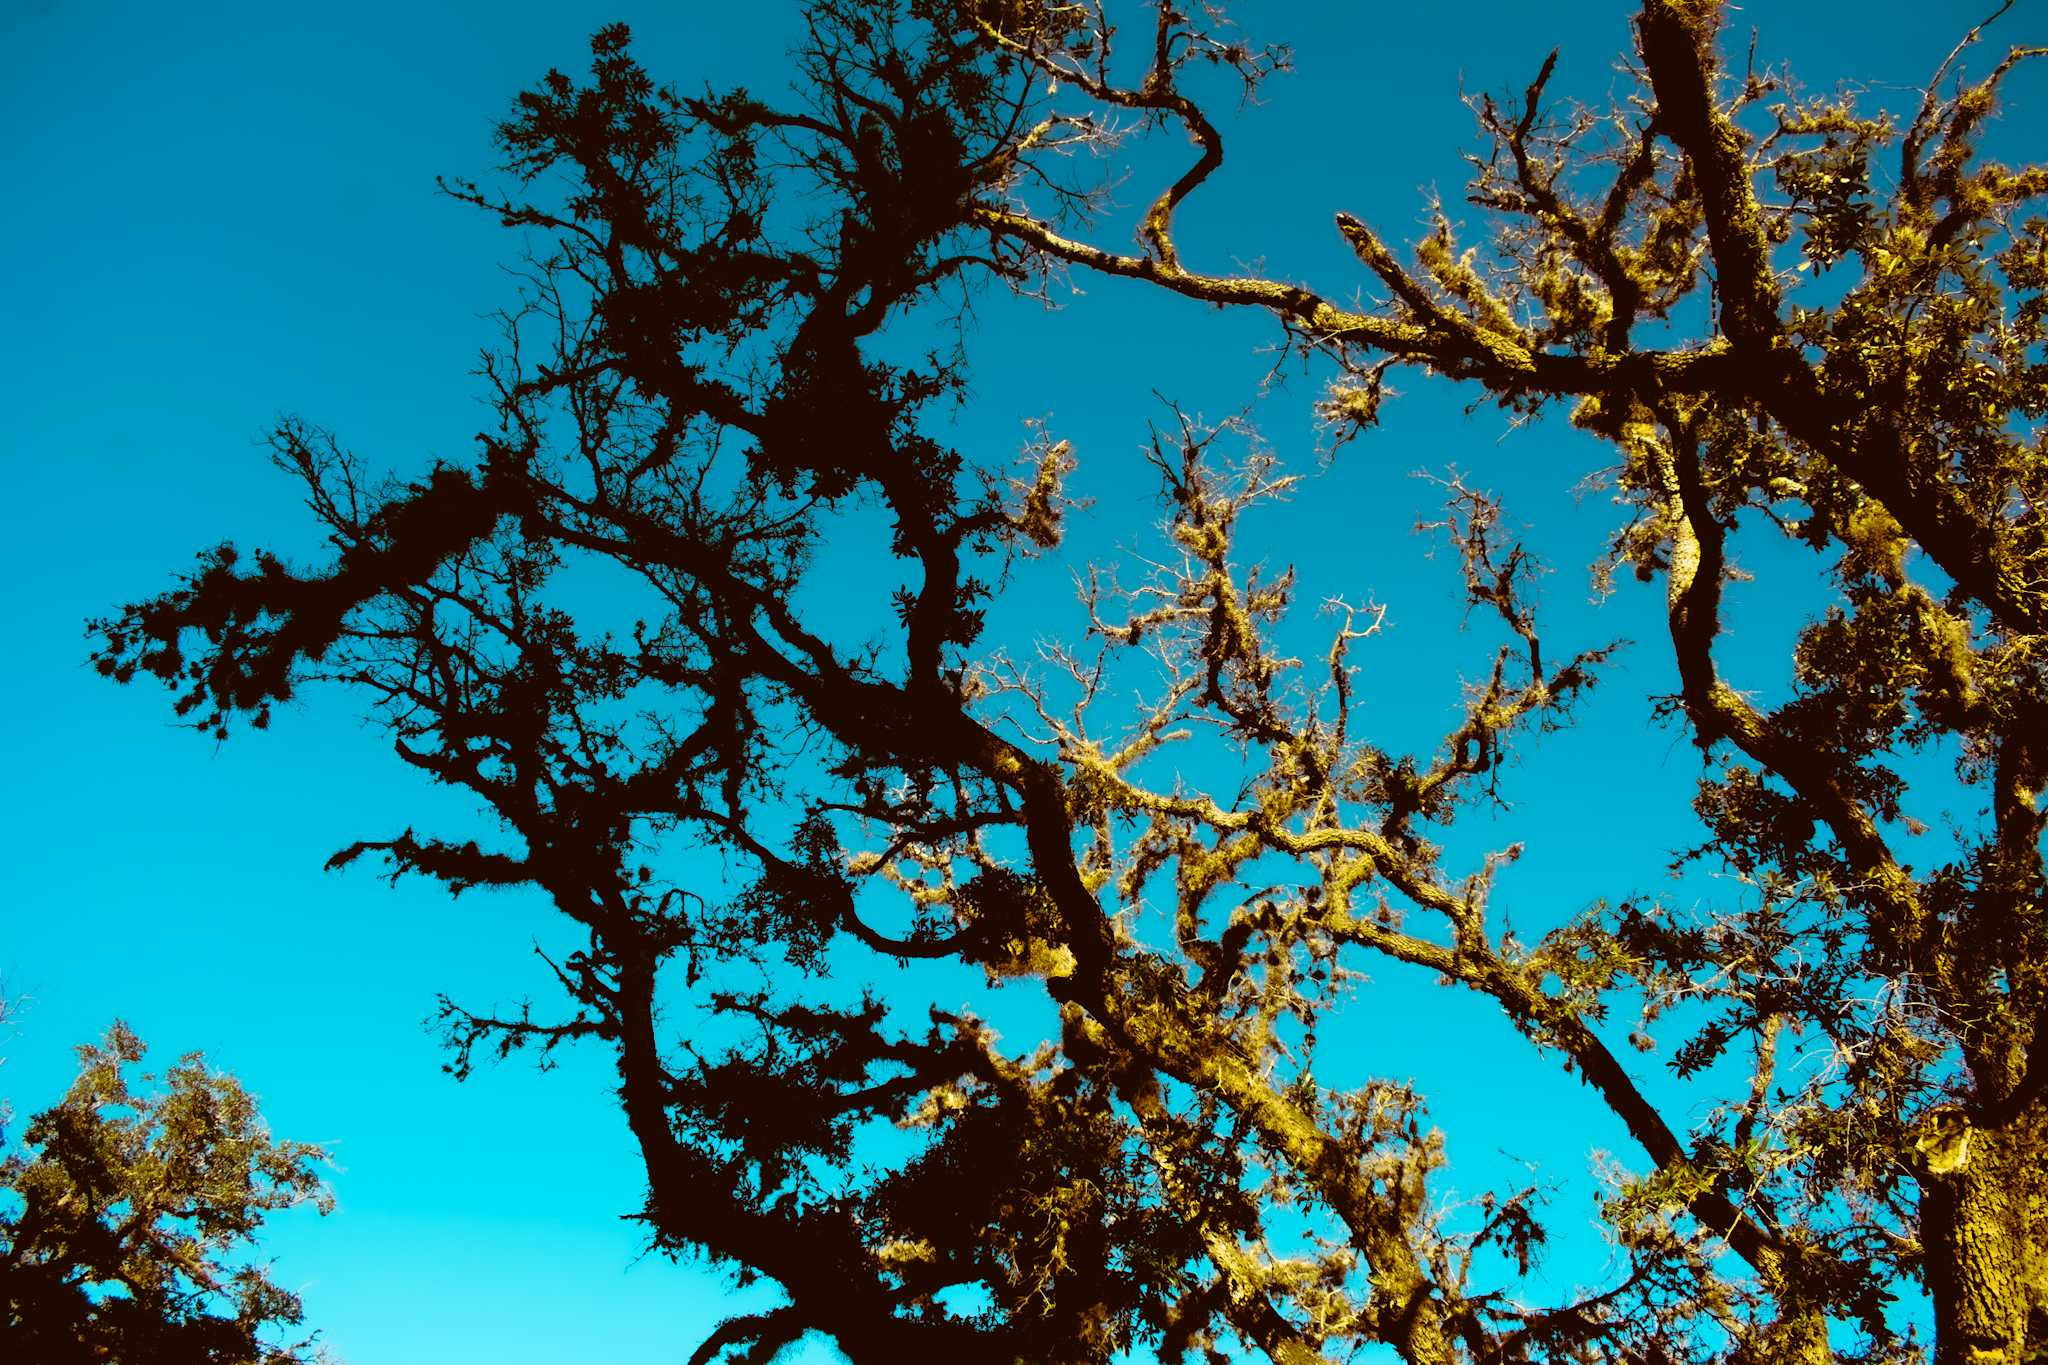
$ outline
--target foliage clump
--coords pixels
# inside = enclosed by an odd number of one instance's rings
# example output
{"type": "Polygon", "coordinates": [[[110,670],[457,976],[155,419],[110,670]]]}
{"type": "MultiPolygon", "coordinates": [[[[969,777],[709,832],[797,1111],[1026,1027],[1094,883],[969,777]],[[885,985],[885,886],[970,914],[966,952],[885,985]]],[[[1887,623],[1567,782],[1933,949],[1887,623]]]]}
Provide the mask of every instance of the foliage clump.
{"type": "Polygon", "coordinates": [[[253,1098],[230,1076],[208,1070],[197,1053],[186,1056],[164,1074],[158,1090],[137,1090],[130,1076],[146,1048],[118,1021],[100,1044],[79,1047],[80,1073],[63,1100],[31,1117],[0,1162],[0,1345],[8,1359],[50,1365],[148,1361],[172,1365],[295,1365],[320,1358],[311,1336],[279,1340],[303,1324],[301,1300],[246,1256],[268,1215],[305,1204],[329,1213],[334,1203],[314,1168],[326,1158],[315,1145],[273,1139],[257,1114],[253,1098]]]}

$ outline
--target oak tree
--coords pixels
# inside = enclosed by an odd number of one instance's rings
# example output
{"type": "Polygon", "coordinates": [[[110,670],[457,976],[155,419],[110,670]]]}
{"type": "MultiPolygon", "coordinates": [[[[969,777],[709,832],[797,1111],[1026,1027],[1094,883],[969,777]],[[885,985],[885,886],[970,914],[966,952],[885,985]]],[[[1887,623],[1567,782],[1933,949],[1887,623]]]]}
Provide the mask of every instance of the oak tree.
{"type": "Polygon", "coordinates": [[[310,1336],[279,1342],[275,1330],[301,1327],[302,1302],[247,1255],[266,1217],[279,1210],[309,1203],[326,1213],[333,1203],[315,1169],[325,1155],[314,1145],[273,1139],[258,1115],[252,1098],[233,1077],[208,1069],[197,1053],[185,1056],[163,1076],[161,1088],[137,1089],[130,1076],[147,1051],[131,1030],[117,1021],[101,1044],[81,1046],[79,1075],[62,1101],[33,1115],[0,1161],[0,1345],[8,1359],[52,1365],[147,1361],[175,1365],[291,1365],[321,1358],[310,1336]]]}
{"type": "Polygon", "coordinates": [[[1624,89],[1604,108],[1555,98],[1548,61],[1514,98],[1478,100],[1466,207],[1404,245],[1348,213],[1332,224],[1358,275],[1319,286],[1184,255],[1175,224],[1225,155],[1215,76],[1255,89],[1285,63],[1204,3],[1114,15],[1088,0],[811,0],[788,99],[658,85],[615,26],[597,34],[587,77],[550,72],[499,128],[506,183],[446,188],[540,243],[485,376],[497,417],[469,459],[380,480],[323,430],[291,420],[272,439],[332,547],[311,565],[221,546],[176,586],[95,623],[102,672],[162,680],[192,724],[219,735],[318,684],[372,699],[401,763],[470,794],[503,825],[497,842],[386,832],[340,852],[451,888],[537,888],[584,936],[553,968],[562,1007],[495,1017],[443,1006],[457,1070],[479,1049],[603,1045],[647,1172],[647,1233],[774,1282],[787,1305],[724,1323],[693,1359],[767,1360],[808,1331],[863,1359],[1333,1358],[1378,1342],[1409,1362],[1914,1360],[2017,1364],[2048,1347],[2048,922],[2041,849],[2048,742],[2048,463],[2042,443],[2048,171],[1980,153],[2005,78],[2038,49],[1996,50],[1973,28],[1896,115],[1729,58],[1718,0],[1643,0],[1625,36],[1624,89]],[[1484,490],[1451,480],[1444,517],[1472,613],[1499,633],[1452,729],[1420,752],[1375,739],[1353,707],[1353,655],[1377,621],[1347,608],[1313,659],[1279,645],[1298,586],[1239,553],[1240,516],[1289,488],[1299,464],[1176,413],[1153,432],[1168,539],[1140,583],[1091,572],[1071,636],[1025,667],[984,639],[984,610],[1019,557],[1060,554],[1078,450],[1049,431],[1024,453],[954,450],[939,436],[975,346],[904,346],[989,281],[1029,294],[1064,272],[1270,316],[1282,346],[1330,380],[1320,411],[1338,439],[1369,430],[1402,367],[1433,371],[1524,420],[1566,421],[1606,446],[1616,513],[1607,565],[1663,587],[1679,691],[1659,704],[1698,749],[1700,848],[1740,889],[1704,916],[1589,880],[1582,914],[1524,943],[1490,893],[1506,851],[1468,863],[1445,852],[1453,818],[1502,794],[1505,758],[1570,720],[1611,649],[1545,641],[1529,552],[1484,490]],[[1375,1005],[1356,973],[1391,958],[1497,1006],[1523,1040],[1493,1066],[1566,1068],[1632,1136],[1602,1208],[1615,1251],[1609,1281],[1569,1301],[1543,1300],[1526,1277],[1551,1224],[1534,1190],[1500,1190],[1462,1222],[1437,1206],[1444,1141],[1407,1085],[1320,1079],[1318,1035],[1375,1005]],[[1718,648],[1737,542],[1805,546],[1783,589],[1817,602],[1772,705],[1718,648]],[[908,960],[961,964],[1047,1001],[1048,1035],[1024,1046],[879,969],[908,960]],[[803,597],[826,538],[878,508],[888,552],[837,586],[870,593],[887,629],[849,641],[803,597]],[[1147,132],[1186,135],[1190,157],[1148,195],[1133,248],[1102,241],[1103,165],[1147,132]],[[594,562],[632,582],[629,626],[559,580],[594,562]],[[1960,815],[1933,859],[1907,849],[1921,783],[1960,815]],[[860,1003],[823,1003],[804,981],[826,967],[879,973],[860,1003]],[[1662,1108],[1637,1068],[1670,1064],[1706,1100],[1662,1108]],[[1633,1015],[1654,1059],[1624,1061],[1613,1022],[1633,1015]]]}

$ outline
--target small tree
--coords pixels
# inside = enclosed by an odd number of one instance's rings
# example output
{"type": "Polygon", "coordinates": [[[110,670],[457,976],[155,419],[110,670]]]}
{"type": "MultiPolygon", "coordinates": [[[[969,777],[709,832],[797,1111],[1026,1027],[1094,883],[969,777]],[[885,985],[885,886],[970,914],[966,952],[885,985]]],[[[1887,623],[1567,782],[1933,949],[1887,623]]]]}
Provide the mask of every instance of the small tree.
{"type": "Polygon", "coordinates": [[[33,1116],[0,1169],[0,1354],[37,1365],[84,1365],[88,1362],[162,1362],[166,1365],[285,1365],[314,1359],[311,1336],[285,1345],[270,1339],[273,1329],[299,1327],[301,1302],[243,1256],[268,1213],[306,1203],[328,1212],[333,1202],[312,1169],[324,1154],[311,1144],[274,1141],[260,1121],[253,1100],[231,1076],[208,1071],[196,1053],[179,1060],[156,1093],[137,1092],[128,1075],[146,1051],[134,1034],[117,1021],[101,1045],[80,1047],[81,1073],[61,1102],[33,1116]]]}
{"type": "Polygon", "coordinates": [[[537,886],[589,936],[554,968],[570,1012],[494,1019],[445,1006],[459,1070],[475,1048],[603,1039],[650,1179],[644,1216],[657,1246],[697,1248],[779,1283],[789,1306],[725,1324],[696,1356],[765,1360],[809,1329],[857,1358],[1099,1360],[1139,1344],[1170,1360],[1237,1341],[1289,1363],[1382,1341],[1408,1361],[1808,1361],[1918,1357],[1886,1307],[1913,1280],[1930,1293],[1937,1361],[2016,1364],[2048,1348],[2048,939],[2041,848],[2048,766],[2048,462],[2042,447],[2048,224],[2018,216],[2048,175],[1981,160],[1976,147],[2018,49],[1973,81],[1957,75],[1974,30],[1901,122],[1720,65],[1713,0],[1642,0],[1625,100],[1604,112],[1551,103],[1548,65],[1512,102],[1474,102],[1484,141],[1468,196],[1490,225],[1469,248],[1445,213],[1406,259],[1357,217],[1335,222],[1384,304],[1355,309],[1286,279],[1204,273],[1182,257],[1174,221],[1223,157],[1189,72],[1206,64],[1255,87],[1283,56],[1237,40],[1214,7],[1159,6],[1134,53],[1093,4],[813,0],[795,104],[660,89],[605,29],[586,84],[552,72],[500,130],[516,192],[450,191],[547,240],[487,375],[501,419],[470,463],[380,484],[323,432],[292,421],[274,439],[335,546],[320,567],[216,549],[185,583],[99,624],[101,669],[177,688],[179,711],[216,734],[320,679],[375,697],[402,761],[483,801],[513,836],[497,848],[404,832],[343,851],[464,888],[537,886]],[[1445,520],[1473,606],[1501,632],[1460,720],[1433,751],[1406,753],[1359,732],[1349,658],[1376,620],[1349,610],[1312,671],[1274,642],[1297,585],[1239,562],[1240,515],[1294,480],[1278,458],[1178,416],[1154,435],[1171,545],[1142,584],[1094,573],[1073,638],[1027,669],[979,646],[983,605],[1011,557],[1059,550],[1074,448],[1046,439],[1016,480],[928,435],[927,410],[963,391],[964,355],[882,346],[889,331],[989,276],[1029,291],[1054,270],[1090,271],[1277,318],[1287,344],[1335,377],[1323,412],[1342,438],[1372,426],[1391,365],[1423,366],[1530,418],[1558,406],[1610,448],[1619,517],[1608,565],[1664,585],[1680,694],[1660,704],[1698,743],[1704,848],[1746,887],[1743,899],[1693,920],[1630,888],[1585,887],[1586,912],[1526,945],[1491,900],[1499,854],[1454,866],[1441,831],[1501,791],[1503,757],[1569,717],[1609,654],[1548,648],[1528,590],[1534,562],[1481,491],[1453,481],[1445,520]],[[1406,1086],[1319,1081],[1316,1048],[1354,964],[1391,957],[1496,1002],[1541,1058],[1579,1074],[1642,1149],[1603,1208],[1621,1257],[1611,1284],[1562,1304],[1522,1298],[1545,1225],[1531,1191],[1498,1191],[1471,1226],[1438,1216],[1428,1184],[1444,1150],[1406,1086]],[[1044,991],[1060,1022],[1039,1046],[1005,1050],[980,1019],[891,997],[835,1008],[744,983],[750,961],[816,969],[949,960],[1044,991]],[[1823,604],[1792,656],[1790,700],[1764,708],[1715,654],[1735,538],[1784,535],[1818,553],[1797,585],[1823,604]],[[1195,160],[1151,201],[1129,255],[1086,240],[1100,200],[1064,154],[1114,146],[1135,127],[1183,130],[1195,160]],[[894,561],[874,565],[875,635],[849,642],[800,607],[818,544],[868,500],[887,511],[894,561]],[[1957,759],[1941,801],[1975,813],[1930,866],[1909,863],[1906,764],[1922,748],[1957,759]],[[1701,1090],[1689,1120],[1662,1111],[1614,1052],[1603,1021],[1621,1005],[1701,1090]],[[609,631],[550,597],[557,570],[593,558],[632,576],[642,619],[609,631]],[[678,994],[715,1015],[720,1045],[679,1041],[656,1021],[678,994]],[[893,1121],[917,1137],[890,1160],[854,1141],[893,1121]],[[1138,668],[1155,700],[1133,715],[1106,702],[1138,668]]]}

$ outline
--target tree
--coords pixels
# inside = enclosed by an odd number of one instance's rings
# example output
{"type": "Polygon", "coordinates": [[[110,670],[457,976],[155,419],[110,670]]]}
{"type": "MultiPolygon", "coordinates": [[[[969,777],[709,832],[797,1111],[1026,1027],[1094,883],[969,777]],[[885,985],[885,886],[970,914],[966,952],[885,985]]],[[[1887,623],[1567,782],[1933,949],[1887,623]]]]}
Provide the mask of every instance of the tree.
{"type": "Polygon", "coordinates": [[[333,1203],[313,1168],[325,1155],[314,1145],[273,1140],[257,1114],[254,1101],[231,1076],[209,1071],[195,1052],[178,1061],[155,1094],[136,1091],[127,1075],[147,1051],[128,1027],[116,1021],[101,1045],[80,1046],[80,1073],[63,1100],[30,1119],[15,1150],[0,1160],[0,1342],[11,1359],[57,1364],[142,1361],[218,1365],[288,1365],[317,1358],[311,1337],[281,1346],[268,1339],[270,1331],[302,1324],[301,1300],[240,1255],[271,1212],[308,1203],[329,1212],[333,1203]]]}
{"type": "Polygon", "coordinates": [[[551,72],[498,131],[512,188],[446,187],[541,243],[485,375],[499,418],[470,461],[379,482],[328,433],[288,420],[272,442],[332,540],[331,558],[307,568],[221,546],[179,585],[95,624],[102,672],[164,681],[193,725],[218,736],[321,683],[372,698],[404,764],[476,796],[508,836],[495,846],[404,831],[338,853],[466,889],[537,887],[589,937],[553,967],[567,1011],[494,1018],[443,1003],[457,1073],[487,1051],[602,1041],[648,1172],[648,1235],[775,1281],[788,1306],[725,1323],[693,1358],[766,1360],[811,1330],[856,1358],[1092,1359],[1248,1349],[1296,1363],[1380,1341],[1408,1362],[1919,1359],[1896,1302],[1924,1289],[1936,1362],[2021,1362],[2048,1352],[2048,929],[2041,855],[2048,616],[2044,343],[2048,170],[1993,163],[1978,147],[2019,48],[1967,77],[1983,28],[1971,30],[1900,119],[1723,62],[1715,0],[1642,0],[1622,99],[1604,110],[1553,101],[1550,61],[1514,100],[1477,99],[1471,236],[1443,208],[1407,258],[1355,216],[1334,224],[1384,302],[1356,309],[1279,275],[1207,273],[1182,257],[1175,217],[1222,161],[1223,132],[1200,101],[1218,73],[1253,91],[1286,54],[1239,40],[1216,6],[1160,6],[1135,44],[1098,7],[1017,0],[812,0],[794,104],[657,86],[615,26],[597,34],[587,81],[551,72]],[[1238,518],[1296,480],[1277,455],[1176,413],[1153,433],[1170,547],[1135,587],[1091,570],[1077,634],[1028,668],[983,645],[984,608],[1018,558],[1060,551],[1076,451],[1047,431],[1018,479],[931,434],[965,386],[970,338],[903,359],[989,279],[1029,293],[1063,270],[1134,280],[1202,304],[1266,311],[1301,362],[1334,377],[1320,411],[1340,442],[1374,425],[1396,366],[1433,370],[1526,421],[1559,411],[1613,452],[1613,568],[1664,585],[1680,691],[1657,705],[1698,747],[1700,848],[1743,892],[1702,919],[1629,888],[1584,887],[1587,912],[1523,944],[1488,897],[1508,849],[1465,865],[1444,852],[1452,819],[1501,797],[1505,759],[1569,720],[1612,649],[1546,650],[1531,587],[1537,564],[1486,492],[1452,479],[1443,520],[1474,610],[1500,633],[1459,722],[1431,752],[1407,753],[1359,733],[1350,654],[1377,622],[1349,607],[1312,667],[1279,645],[1297,585],[1240,561],[1238,518]],[[1496,1003],[1527,1041],[1503,1066],[1560,1065],[1579,1076],[1641,1148],[1603,1206],[1620,1268],[1596,1293],[1560,1304],[1521,1298],[1547,1228],[1536,1189],[1500,1191],[1461,1223],[1432,1200],[1443,1143],[1405,1085],[1324,1085],[1315,1052],[1359,964],[1391,958],[1496,1003]],[[1784,590],[1816,595],[1781,704],[1761,704],[1716,652],[1734,545],[1776,536],[1813,552],[1784,590]],[[916,1005],[897,977],[846,1007],[745,969],[780,959],[798,973],[909,961],[961,964],[1041,992],[1058,1024],[1020,1052],[974,1015],[916,1005]],[[803,612],[801,590],[825,538],[871,505],[888,516],[892,559],[871,570],[888,629],[858,640],[803,612]],[[1177,127],[1195,155],[1144,211],[1131,254],[1090,241],[1107,201],[1071,155],[1177,127]],[[1617,1010],[1707,1101],[1664,1109],[1613,1049],[1617,1010]],[[630,628],[556,580],[590,562],[625,571],[630,628]],[[1961,813],[1946,843],[1908,815],[1928,784],[1961,813]],[[661,1019],[687,1000],[705,1016],[687,1037],[661,1019]],[[1135,713],[1109,700],[1142,678],[1153,700],[1135,713]]]}

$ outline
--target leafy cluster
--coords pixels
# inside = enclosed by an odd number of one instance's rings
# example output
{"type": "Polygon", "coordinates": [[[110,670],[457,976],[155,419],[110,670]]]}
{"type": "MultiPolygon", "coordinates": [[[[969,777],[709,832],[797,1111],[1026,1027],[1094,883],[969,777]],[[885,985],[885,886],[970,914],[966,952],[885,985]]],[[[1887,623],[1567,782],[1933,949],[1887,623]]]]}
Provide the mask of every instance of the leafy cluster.
{"type": "Polygon", "coordinates": [[[132,1032],[117,1022],[101,1044],[80,1047],[81,1072],[61,1102],[33,1116],[0,1166],[0,1342],[11,1359],[61,1365],[137,1361],[200,1365],[293,1365],[318,1358],[311,1337],[281,1343],[271,1333],[302,1325],[301,1301],[246,1256],[268,1214],[308,1203],[327,1213],[333,1204],[314,1168],[325,1156],[313,1145],[272,1139],[249,1096],[232,1077],[208,1070],[196,1053],[183,1058],[163,1076],[161,1090],[137,1091],[129,1076],[146,1051],[132,1032]]]}

